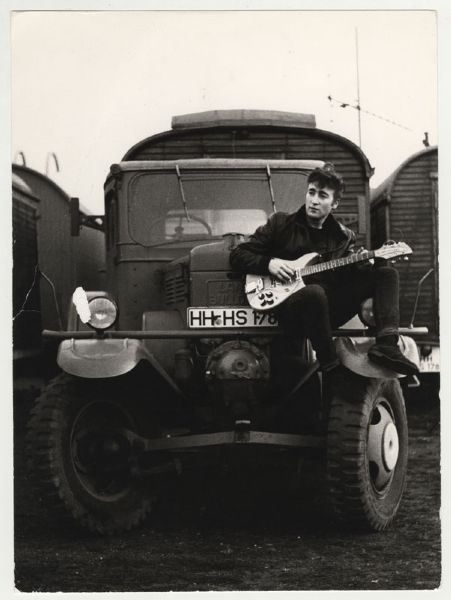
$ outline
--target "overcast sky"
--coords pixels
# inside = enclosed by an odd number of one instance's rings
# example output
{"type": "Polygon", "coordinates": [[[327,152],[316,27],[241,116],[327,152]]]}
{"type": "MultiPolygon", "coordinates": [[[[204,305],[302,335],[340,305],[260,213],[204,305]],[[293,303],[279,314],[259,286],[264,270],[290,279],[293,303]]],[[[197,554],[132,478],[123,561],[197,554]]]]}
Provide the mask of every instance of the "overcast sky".
{"type": "Polygon", "coordinates": [[[215,109],[271,109],[315,114],[318,127],[343,135],[358,144],[358,112],[351,107],[341,108],[340,101],[355,105],[357,100],[356,28],[358,33],[358,56],[362,135],[362,148],[375,170],[371,185],[377,185],[411,154],[423,148],[422,140],[427,130],[431,144],[437,144],[436,18],[434,11],[397,11],[161,12],[17,12],[12,19],[12,160],[22,150],[30,167],[45,173],[48,153],[55,152],[61,165],[59,174],[51,163],[49,175],[72,196],[79,196],[82,203],[94,212],[103,212],[103,183],[111,163],[118,162],[130,146],[150,135],[169,129],[172,115],[215,109]]]}
{"type": "MultiPolygon", "coordinates": [[[[2,597],[21,596],[12,587],[13,544],[12,493],[12,432],[11,329],[9,321],[11,302],[11,221],[9,159],[24,151],[28,166],[45,173],[48,152],[56,152],[62,169],[57,174],[51,165],[49,175],[71,195],[76,196],[95,213],[103,211],[103,183],[111,163],[118,162],[129,147],[145,137],[169,129],[172,115],[223,108],[272,109],[316,114],[317,126],[358,142],[357,112],[328,102],[327,95],[354,105],[357,98],[355,27],[359,36],[360,98],[361,107],[399,125],[362,113],[362,148],[376,170],[371,182],[374,187],[412,153],[421,150],[425,130],[432,144],[437,144],[436,24],[434,11],[370,12],[184,12],[60,12],[67,7],[125,8],[158,4],[158,0],[76,0],[0,0],[0,71],[3,76],[0,96],[3,142],[0,146],[1,169],[0,188],[5,201],[0,203],[2,256],[1,267],[3,331],[1,346],[4,388],[0,437],[2,482],[3,538],[8,540],[7,557],[0,565],[2,597]],[[12,137],[9,143],[9,53],[11,49],[11,99],[12,137]],[[26,10],[12,18],[10,43],[8,37],[11,9],[26,10]],[[28,9],[47,9],[47,12],[32,12],[28,9]]],[[[446,308],[451,302],[451,286],[447,285],[451,184],[450,170],[445,167],[451,164],[451,88],[449,81],[451,14],[448,0],[397,0],[396,6],[440,9],[441,46],[440,197],[441,304],[442,399],[451,395],[449,369],[451,317],[446,308]]],[[[394,6],[390,0],[343,0],[333,4],[343,8],[350,4],[373,8],[394,6]]],[[[308,5],[316,8],[331,4],[326,0],[280,0],[280,5],[308,5]]],[[[442,424],[451,424],[450,402],[442,402],[442,424]]],[[[442,436],[442,455],[449,465],[450,448],[449,436],[442,436]]],[[[449,510],[445,510],[443,543],[450,540],[449,510]]],[[[257,0],[228,0],[228,4],[254,6],[257,0]]],[[[275,5],[275,0],[258,0],[260,4],[275,5]]],[[[178,0],[166,0],[165,5],[172,8],[178,0]]],[[[450,499],[449,480],[443,491],[450,499]]],[[[212,6],[225,5],[224,0],[217,0],[212,6]]],[[[199,0],[185,4],[207,4],[199,0]]]]}

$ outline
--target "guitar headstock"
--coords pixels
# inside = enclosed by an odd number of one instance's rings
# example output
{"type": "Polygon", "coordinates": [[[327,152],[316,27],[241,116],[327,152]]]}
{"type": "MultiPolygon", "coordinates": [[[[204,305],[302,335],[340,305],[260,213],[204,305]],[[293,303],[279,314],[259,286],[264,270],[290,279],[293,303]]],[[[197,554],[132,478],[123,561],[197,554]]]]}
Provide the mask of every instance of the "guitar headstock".
{"type": "Polygon", "coordinates": [[[409,245],[404,242],[396,242],[389,240],[383,244],[380,248],[374,251],[375,256],[383,259],[390,260],[398,257],[407,256],[412,254],[412,250],[409,245]]]}

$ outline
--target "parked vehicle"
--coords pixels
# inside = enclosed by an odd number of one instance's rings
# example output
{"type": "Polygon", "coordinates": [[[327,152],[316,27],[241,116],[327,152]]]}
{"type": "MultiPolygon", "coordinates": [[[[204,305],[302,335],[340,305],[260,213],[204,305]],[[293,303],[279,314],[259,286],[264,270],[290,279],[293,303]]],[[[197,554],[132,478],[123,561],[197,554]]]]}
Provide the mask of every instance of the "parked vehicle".
{"type": "Polygon", "coordinates": [[[408,327],[414,320],[417,325],[427,327],[429,332],[418,341],[420,353],[420,365],[421,373],[439,375],[440,367],[439,322],[439,280],[438,257],[438,148],[434,146],[421,150],[408,158],[382,183],[371,193],[371,230],[372,244],[376,246],[389,238],[400,238],[411,246],[414,251],[409,261],[398,265],[402,293],[400,300],[401,325],[408,327]]]}
{"type": "MultiPolygon", "coordinates": [[[[61,340],[57,361],[63,373],[52,381],[35,404],[29,424],[30,452],[42,494],[53,510],[62,508],[90,530],[105,533],[123,532],[141,521],[151,510],[161,477],[208,464],[223,464],[229,455],[253,447],[263,462],[270,451],[279,459],[316,457],[326,463],[328,496],[337,514],[347,526],[375,530],[384,530],[396,515],[405,485],[408,435],[403,393],[396,374],[368,363],[366,351],[373,342],[370,331],[359,321],[357,328],[337,330],[337,349],[343,364],[343,379],[332,388],[321,376],[310,346],[305,339],[294,347],[277,326],[275,315],[251,309],[245,298],[243,278],[230,268],[229,251],[277,209],[295,211],[305,196],[307,174],[323,161],[286,158],[217,158],[137,159],[131,150],[125,161],[112,166],[105,184],[106,284],[104,291],[75,290],[67,330],[46,331],[47,337],[61,340]]],[[[412,359],[419,360],[412,338],[402,337],[403,347],[412,359]]],[[[367,165],[360,150],[352,149],[353,155],[367,165]]],[[[267,136],[282,135],[278,125],[267,136]]],[[[209,139],[204,129],[201,138],[209,139]]]]}
{"type": "Polygon", "coordinates": [[[14,319],[13,324],[14,356],[34,355],[39,352],[41,344],[41,332],[40,303],[39,286],[34,284],[38,276],[36,270],[38,262],[37,237],[37,213],[39,205],[39,198],[34,195],[31,189],[22,178],[13,172],[12,177],[13,215],[13,311],[14,319]]]}
{"type": "MultiPolygon", "coordinates": [[[[104,232],[98,227],[83,227],[79,237],[70,237],[71,206],[70,197],[50,178],[26,166],[13,164],[12,192],[13,196],[13,270],[14,358],[20,358],[38,353],[42,351],[41,329],[67,328],[67,318],[73,290],[78,285],[83,285],[90,289],[102,289],[105,265],[104,232]]],[[[89,213],[83,208],[80,216],[85,219],[89,213]]]]}

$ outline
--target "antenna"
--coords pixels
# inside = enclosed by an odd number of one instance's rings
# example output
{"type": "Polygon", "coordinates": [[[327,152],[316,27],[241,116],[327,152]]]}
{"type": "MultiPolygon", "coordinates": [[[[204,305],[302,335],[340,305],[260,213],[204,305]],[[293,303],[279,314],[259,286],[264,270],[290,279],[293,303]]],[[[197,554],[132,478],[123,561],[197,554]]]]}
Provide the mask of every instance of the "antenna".
{"type": "Polygon", "coordinates": [[[390,124],[412,132],[415,131],[414,130],[392,120],[370,111],[364,109],[357,105],[353,105],[348,102],[341,100],[335,98],[328,94],[327,98],[330,102],[338,104],[340,108],[352,108],[384,121],[390,124]]]}
{"type": "Polygon", "coordinates": [[[357,90],[357,104],[355,108],[357,109],[358,119],[359,143],[359,147],[361,147],[361,117],[360,94],[359,71],[359,58],[358,35],[358,29],[356,26],[355,31],[355,40],[356,62],[356,68],[357,90]]]}
{"type": "Polygon", "coordinates": [[[50,152],[47,154],[46,161],[46,175],[48,175],[50,162],[49,159],[52,158],[53,158],[57,173],[58,172],[60,171],[59,166],[58,158],[54,152],[50,152]]]}
{"type": "Polygon", "coordinates": [[[23,151],[18,151],[15,156],[14,161],[17,165],[17,159],[20,157],[22,161],[22,165],[25,166],[26,166],[26,160],[25,155],[23,151]]]}

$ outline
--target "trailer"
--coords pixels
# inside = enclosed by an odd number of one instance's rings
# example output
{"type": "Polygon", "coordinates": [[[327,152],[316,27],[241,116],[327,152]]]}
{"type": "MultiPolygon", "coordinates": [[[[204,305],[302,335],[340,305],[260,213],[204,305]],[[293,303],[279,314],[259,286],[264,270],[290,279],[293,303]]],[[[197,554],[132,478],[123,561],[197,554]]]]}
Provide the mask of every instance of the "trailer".
{"type": "Polygon", "coordinates": [[[14,357],[32,356],[39,351],[41,326],[40,311],[40,298],[38,285],[34,285],[37,275],[36,266],[38,262],[37,237],[37,216],[39,204],[39,198],[35,195],[25,181],[14,172],[12,178],[13,219],[13,323],[14,357]]]}
{"type": "Polygon", "coordinates": [[[418,341],[421,359],[421,372],[438,374],[440,369],[439,322],[439,280],[438,255],[438,146],[430,146],[408,157],[384,182],[371,192],[371,236],[373,247],[390,238],[402,239],[412,247],[413,254],[409,261],[398,265],[401,289],[400,302],[401,325],[408,328],[414,321],[416,325],[428,328],[429,333],[418,341]]]}
{"type": "MultiPolygon", "coordinates": [[[[83,285],[90,289],[102,289],[103,283],[105,258],[104,233],[91,227],[83,227],[78,237],[70,236],[71,204],[69,195],[48,177],[26,166],[13,164],[12,169],[13,225],[13,278],[14,356],[18,358],[41,352],[41,331],[49,327],[65,327],[74,286],[83,285]]],[[[82,209],[82,217],[89,212],[82,209]]]]}

